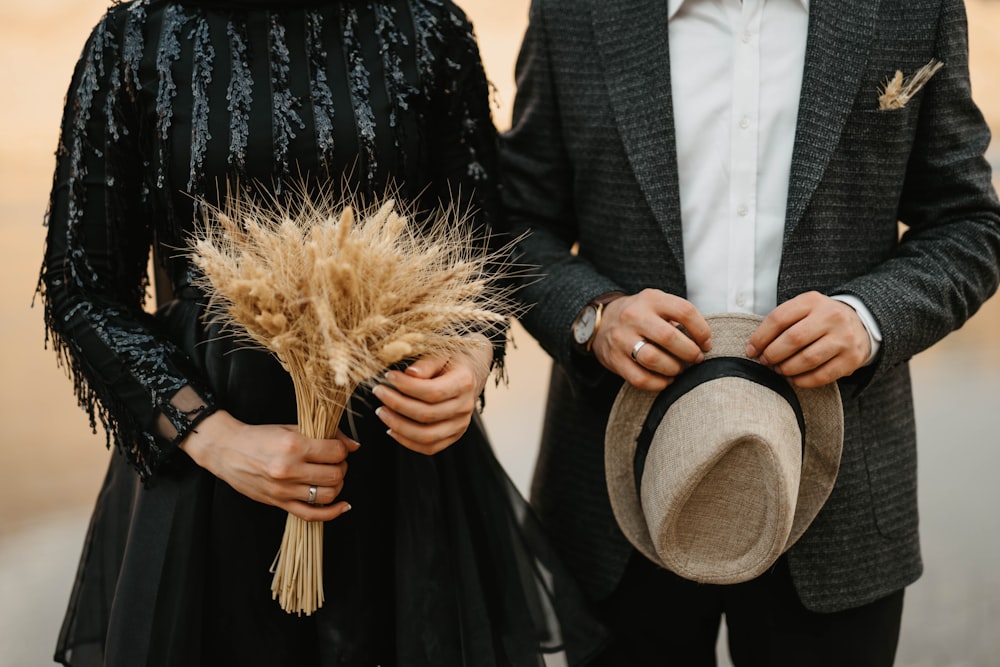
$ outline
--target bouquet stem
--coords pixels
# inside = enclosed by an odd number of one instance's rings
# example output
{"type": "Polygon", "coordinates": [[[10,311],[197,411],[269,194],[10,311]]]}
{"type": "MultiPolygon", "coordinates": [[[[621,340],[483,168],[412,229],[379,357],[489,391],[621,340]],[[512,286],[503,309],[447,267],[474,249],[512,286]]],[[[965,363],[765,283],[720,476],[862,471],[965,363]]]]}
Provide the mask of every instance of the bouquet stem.
{"type": "Polygon", "coordinates": [[[274,574],[272,582],[272,598],[277,600],[284,611],[291,613],[310,615],[322,606],[325,600],[323,589],[322,564],[324,522],[309,522],[288,513],[283,539],[270,571],[274,574]]]}
{"type": "MultiPolygon", "coordinates": [[[[323,589],[323,546],[324,522],[308,522],[289,513],[279,550],[270,569],[274,576],[272,580],[272,599],[277,599],[283,611],[309,616],[322,606],[325,600],[323,589]]],[[[317,387],[309,379],[307,365],[294,363],[293,359],[281,358],[292,376],[295,389],[300,433],[309,438],[329,439],[335,436],[342,415],[353,388],[338,388],[332,401],[329,392],[321,396],[316,391],[317,387]]]]}

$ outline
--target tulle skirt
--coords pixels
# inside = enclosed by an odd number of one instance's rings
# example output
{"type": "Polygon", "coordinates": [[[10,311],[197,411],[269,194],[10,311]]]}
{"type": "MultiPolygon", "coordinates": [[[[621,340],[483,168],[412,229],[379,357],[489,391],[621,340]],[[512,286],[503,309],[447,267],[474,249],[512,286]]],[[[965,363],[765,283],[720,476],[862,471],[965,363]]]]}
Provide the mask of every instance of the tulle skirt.
{"type": "MultiPolygon", "coordinates": [[[[507,667],[584,664],[602,648],[605,636],[575,584],[551,550],[533,514],[496,459],[477,419],[459,442],[431,458],[409,451],[388,438],[373,412],[378,402],[368,393],[353,398],[350,421],[341,425],[363,445],[351,458],[342,498],[352,503],[352,511],[324,525],[324,605],[310,617],[288,614],[272,599],[270,567],[280,545],[287,513],[243,497],[180,453],[144,488],[121,456],[114,454],[90,524],[55,659],[70,666],[182,666],[507,667]]],[[[250,423],[293,423],[294,397],[289,379],[267,354],[240,348],[197,324],[198,309],[182,302],[161,313],[161,321],[208,375],[223,407],[250,423]]]]}

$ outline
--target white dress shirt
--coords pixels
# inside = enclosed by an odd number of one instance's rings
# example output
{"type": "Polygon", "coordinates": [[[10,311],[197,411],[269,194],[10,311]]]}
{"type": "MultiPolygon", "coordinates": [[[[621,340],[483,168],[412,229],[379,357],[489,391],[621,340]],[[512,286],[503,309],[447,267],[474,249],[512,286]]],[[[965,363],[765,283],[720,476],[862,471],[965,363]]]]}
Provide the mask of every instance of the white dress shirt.
{"type": "MultiPolygon", "coordinates": [[[[808,21],[808,0],[669,0],[668,40],[688,299],[703,313],[748,312],[766,315],[775,307],[793,146],[805,56],[808,21]]],[[[851,296],[837,296],[857,310],[871,338],[873,359],[881,338],[872,316],[859,300],[851,296]]]]}

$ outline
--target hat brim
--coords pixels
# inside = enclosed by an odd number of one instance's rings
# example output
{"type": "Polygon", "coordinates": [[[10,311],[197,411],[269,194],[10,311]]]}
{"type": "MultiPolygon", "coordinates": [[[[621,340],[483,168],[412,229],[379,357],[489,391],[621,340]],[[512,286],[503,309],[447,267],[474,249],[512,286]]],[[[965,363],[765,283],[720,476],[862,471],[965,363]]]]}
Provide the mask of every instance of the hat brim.
{"type": "MultiPolygon", "coordinates": [[[[843,443],[843,411],[839,388],[835,382],[822,387],[810,389],[793,388],[800,404],[805,425],[805,436],[801,474],[791,529],[783,550],[790,548],[802,535],[815,518],[832,491],[839,469],[843,443]]],[[[625,384],[619,392],[612,407],[605,435],[605,460],[607,485],[613,512],[623,533],[640,552],[652,561],[665,567],[655,548],[641,504],[635,482],[634,461],[639,433],[658,392],[647,392],[625,384]]],[[[745,351],[746,343],[762,319],[757,315],[730,313],[705,317],[712,331],[713,348],[705,358],[734,357],[746,359],[745,351]]]]}

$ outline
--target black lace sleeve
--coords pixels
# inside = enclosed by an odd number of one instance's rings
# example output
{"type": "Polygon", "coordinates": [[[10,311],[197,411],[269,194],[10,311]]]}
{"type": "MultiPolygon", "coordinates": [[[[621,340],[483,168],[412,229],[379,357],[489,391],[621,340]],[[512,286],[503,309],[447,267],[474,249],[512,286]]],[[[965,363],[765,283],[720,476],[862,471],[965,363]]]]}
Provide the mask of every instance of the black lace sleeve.
{"type": "Polygon", "coordinates": [[[98,418],[112,441],[147,480],[200,419],[214,410],[210,393],[193,381],[185,355],[157,334],[153,318],[142,309],[148,284],[146,269],[155,227],[148,211],[136,97],[135,72],[139,55],[127,50],[129,32],[142,31],[142,3],[114,6],[92,32],[74,72],[65,105],[47,221],[48,233],[38,292],[44,303],[47,335],[72,378],[79,403],[88,413],[95,429],[98,418]]]}

